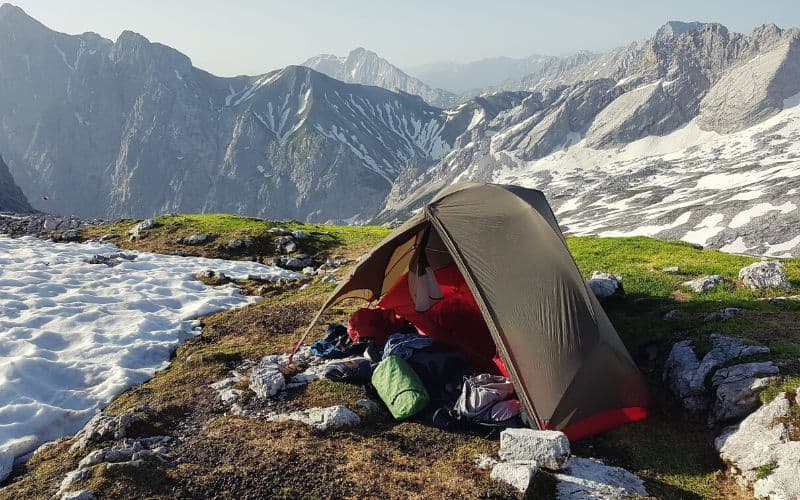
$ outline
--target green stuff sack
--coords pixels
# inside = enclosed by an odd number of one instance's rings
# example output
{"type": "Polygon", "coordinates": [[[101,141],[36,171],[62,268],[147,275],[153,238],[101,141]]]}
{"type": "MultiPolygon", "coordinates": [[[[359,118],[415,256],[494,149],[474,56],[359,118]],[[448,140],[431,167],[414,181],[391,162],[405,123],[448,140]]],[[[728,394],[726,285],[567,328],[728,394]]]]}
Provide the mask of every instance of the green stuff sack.
{"type": "Polygon", "coordinates": [[[417,374],[405,360],[398,356],[392,355],[381,361],[375,369],[372,375],[371,382],[394,418],[398,420],[402,420],[411,417],[425,408],[430,400],[428,393],[417,374]]]}

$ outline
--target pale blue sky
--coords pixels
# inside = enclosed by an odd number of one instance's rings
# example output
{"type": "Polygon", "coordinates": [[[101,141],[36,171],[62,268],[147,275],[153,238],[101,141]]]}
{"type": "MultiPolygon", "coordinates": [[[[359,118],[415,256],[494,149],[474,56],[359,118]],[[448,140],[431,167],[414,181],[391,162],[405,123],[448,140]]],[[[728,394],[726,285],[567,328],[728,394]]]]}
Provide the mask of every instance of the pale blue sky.
{"type": "Polygon", "coordinates": [[[720,22],[735,31],[749,32],[756,26],[770,22],[786,27],[800,26],[800,2],[789,0],[732,1],[714,0],[637,1],[633,0],[554,0],[548,1],[407,0],[403,1],[351,0],[17,0],[12,2],[53,29],[69,33],[94,31],[114,40],[124,28],[136,31],[151,39],[174,47],[191,57],[195,65],[220,75],[252,74],[295,63],[322,52],[344,55],[352,48],[362,46],[375,51],[402,68],[442,60],[466,61],[501,55],[519,57],[535,53],[561,55],[584,49],[601,51],[647,37],[667,20],[692,20],[720,22]]]}

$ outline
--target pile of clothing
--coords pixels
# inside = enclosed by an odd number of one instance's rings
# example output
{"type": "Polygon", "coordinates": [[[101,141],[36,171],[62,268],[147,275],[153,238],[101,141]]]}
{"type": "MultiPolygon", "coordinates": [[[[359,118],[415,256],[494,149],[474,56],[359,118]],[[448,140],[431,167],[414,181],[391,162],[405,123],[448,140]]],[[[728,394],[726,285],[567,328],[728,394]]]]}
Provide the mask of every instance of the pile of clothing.
{"type": "Polygon", "coordinates": [[[330,380],[361,385],[382,402],[395,419],[401,420],[416,416],[436,426],[447,427],[462,423],[507,427],[523,426],[520,416],[520,401],[516,399],[513,386],[508,378],[498,373],[483,373],[460,351],[417,332],[413,325],[390,310],[379,308],[363,308],[353,314],[347,325],[335,324],[329,325],[324,338],[312,344],[311,352],[319,357],[342,360],[327,365],[323,375],[330,380]]]}

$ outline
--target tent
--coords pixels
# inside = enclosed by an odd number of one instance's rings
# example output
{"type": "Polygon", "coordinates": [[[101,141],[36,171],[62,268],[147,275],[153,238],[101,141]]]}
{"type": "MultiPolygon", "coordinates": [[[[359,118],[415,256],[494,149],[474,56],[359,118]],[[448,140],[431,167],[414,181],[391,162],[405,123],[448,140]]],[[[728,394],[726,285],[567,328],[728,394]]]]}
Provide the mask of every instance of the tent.
{"type": "Polygon", "coordinates": [[[484,366],[493,366],[487,356],[498,353],[494,365],[512,380],[530,426],[535,428],[563,430],[573,441],[647,416],[648,398],[645,381],[593,293],[588,288],[571,255],[551,209],[542,192],[511,185],[459,183],[446,188],[360,260],[351,275],[329,297],[307,331],[306,336],[325,310],[342,300],[356,298],[386,306],[413,317],[407,319],[420,324],[436,312],[438,303],[423,313],[413,295],[427,272],[434,271],[444,303],[455,304],[456,313],[439,317],[462,319],[456,328],[442,328],[442,321],[430,321],[422,332],[465,349],[473,359],[483,357],[484,366]]]}

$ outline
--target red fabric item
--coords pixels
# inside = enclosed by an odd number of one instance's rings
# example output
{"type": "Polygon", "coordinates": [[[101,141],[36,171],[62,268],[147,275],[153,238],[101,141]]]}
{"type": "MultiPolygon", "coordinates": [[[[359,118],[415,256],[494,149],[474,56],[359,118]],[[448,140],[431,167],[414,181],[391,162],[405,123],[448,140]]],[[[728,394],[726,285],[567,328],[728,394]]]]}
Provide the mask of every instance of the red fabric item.
{"type": "Polygon", "coordinates": [[[644,407],[627,407],[606,411],[583,419],[573,423],[566,427],[563,431],[571,441],[577,441],[606,431],[625,424],[643,420],[649,416],[649,410],[644,407]]]}
{"type": "Polygon", "coordinates": [[[492,360],[497,355],[496,348],[485,321],[472,294],[458,269],[454,264],[435,272],[436,279],[445,297],[424,313],[417,312],[409,291],[407,274],[402,276],[379,303],[380,307],[391,309],[414,325],[420,333],[460,351],[478,368],[493,374],[500,374],[498,367],[492,360]]]}
{"type": "Polygon", "coordinates": [[[496,352],[494,357],[491,359],[496,366],[501,375],[505,377],[510,380],[511,378],[509,372],[505,366],[504,362],[499,352],[496,352]]]}
{"type": "Polygon", "coordinates": [[[366,308],[362,308],[358,310],[352,315],[348,321],[347,331],[349,336],[354,343],[368,339],[373,339],[378,346],[381,348],[391,334],[404,331],[406,323],[405,320],[397,315],[394,310],[380,307],[375,309],[366,308]]]}

